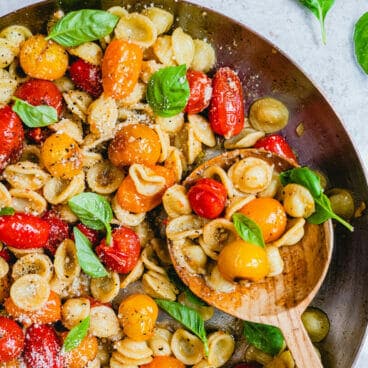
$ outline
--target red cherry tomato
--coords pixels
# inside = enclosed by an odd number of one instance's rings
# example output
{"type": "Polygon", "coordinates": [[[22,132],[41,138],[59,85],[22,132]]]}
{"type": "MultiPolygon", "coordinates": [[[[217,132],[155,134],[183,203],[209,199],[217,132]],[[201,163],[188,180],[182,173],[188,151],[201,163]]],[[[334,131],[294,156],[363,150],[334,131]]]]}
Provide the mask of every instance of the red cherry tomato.
{"type": "Polygon", "coordinates": [[[188,70],[186,74],[187,79],[189,83],[190,89],[190,94],[188,102],[186,106],[185,111],[189,114],[195,114],[199,113],[208,107],[211,99],[212,91],[212,81],[207,75],[200,71],[188,70]]]}
{"type": "Polygon", "coordinates": [[[297,164],[297,160],[295,155],[291,148],[283,136],[276,134],[271,134],[260,139],[255,143],[254,148],[262,148],[266,150],[277,154],[280,156],[290,160],[297,164]]]}
{"type": "Polygon", "coordinates": [[[46,246],[48,239],[49,241],[50,227],[48,222],[38,217],[29,214],[21,213],[16,214],[0,216],[0,241],[9,246],[19,249],[39,248],[46,246]]]}
{"type": "Polygon", "coordinates": [[[61,93],[57,87],[53,82],[47,80],[37,79],[30,79],[18,87],[15,93],[15,96],[21,99],[26,101],[34,106],[43,105],[47,105],[53,107],[57,110],[58,115],[60,116],[62,112],[63,102],[62,104],[63,99],[61,93]]]}
{"type": "Polygon", "coordinates": [[[10,163],[16,162],[20,156],[22,151],[24,136],[24,131],[22,123],[17,114],[12,111],[11,107],[7,105],[6,107],[0,108],[0,172],[10,163]]]}
{"type": "Polygon", "coordinates": [[[42,325],[34,324],[29,327],[26,332],[24,351],[24,358],[27,368],[63,368],[63,363],[62,354],[60,354],[61,348],[61,343],[54,329],[51,325],[42,325]]]}
{"type": "Polygon", "coordinates": [[[227,67],[218,69],[213,79],[213,89],[209,113],[209,119],[211,127],[214,132],[227,138],[234,136],[240,133],[244,125],[244,106],[242,85],[238,76],[233,70],[227,67]]]}
{"type": "Polygon", "coordinates": [[[13,258],[11,253],[10,253],[8,249],[3,246],[0,245],[0,257],[1,257],[8,263],[10,263],[12,259],[13,258]]]}
{"type": "Polygon", "coordinates": [[[19,356],[23,349],[24,341],[24,335],[22,330],[16,322],[9,318],[0,316],[0,363],[10,361],[14,359],[19,356]]]}
{"type": "Polygon", "coordinates": [[[56,212],[52,211],[47,211],[41,218],[46,221],[50,226],[50,232],[48,240],[45,246],[44,246],[50,253],[54,255],[59,244],[64,240],[70,236],[70,230],[67,222],[63,221],[56,212]]]}
{"type": "Polygon", "coordinates": [[[223,184],[213,179],[208,178],[204,178],[199,180],[188,190],[188,197],[191,207],[196,214],[204,218],[213,219],[218,217],[224,209],[226,203],[227,193],[225,188],[223,184]]]}
{"type": "Polygon", "coordinates": [[[102,75],[100,66],[93,65],[81,59],[79,59],[70,66],[69,73],[72,80],[77,87],[82,90],[90,94],[96,99],[103,91],[102,84],[102,75]]]}
{"type": "Polygon", "coordinates": [[[138,235],[131,229],[124,227],[120,227],[113,231],[111,244],[108,246],[104,238],[98,247],[96,247],[96,252],[103,263],[114,272],[125,274],[132,270],[138,261],[140,253],[140,241],[138,235]]]}
{"type": "MultiPolygon", "coordinates": [[[[96,230],[89,228],[83,224],[81,223],[80,223],[75,226],[89,239],[93,247],[98,245],[99,244],[102,237],[100,232],[96,230]]],[[[72,239],[74,239],[73,234],[72,235],[72,239]]]]}

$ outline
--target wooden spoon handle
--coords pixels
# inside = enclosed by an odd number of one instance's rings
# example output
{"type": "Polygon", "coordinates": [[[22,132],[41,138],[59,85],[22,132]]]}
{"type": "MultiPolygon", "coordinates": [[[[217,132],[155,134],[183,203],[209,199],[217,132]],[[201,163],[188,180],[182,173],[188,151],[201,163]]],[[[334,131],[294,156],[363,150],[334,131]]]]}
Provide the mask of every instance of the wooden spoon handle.
{"type": "Polygon", "coordinates": [[[288,348],[292,354],[298,368],[323,368],[321,360],[303,325],[301,319],[301,315],[298,310],[290,310],[275,316],[269,316],[261,320],[261,322],[280,327],[286,341],[288,348]]]}

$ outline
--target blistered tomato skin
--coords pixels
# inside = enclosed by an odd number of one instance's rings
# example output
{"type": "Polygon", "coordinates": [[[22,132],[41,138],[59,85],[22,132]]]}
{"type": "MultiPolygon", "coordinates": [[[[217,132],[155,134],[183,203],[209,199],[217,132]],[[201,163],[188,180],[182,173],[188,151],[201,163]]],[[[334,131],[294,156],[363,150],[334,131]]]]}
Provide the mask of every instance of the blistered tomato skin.
{"type": "Polygon", "coordinates": [[[112,240],[110,245],[106,244],[105,238],[96,248],[96,253],[104,264],[112,271],[125,274],[131,271],[136,264],[139,258],[141,246],[140,245],[140,241],[138,235],[131,229],[124,227],[116,228],[112,233],[112,240]]]}
{"type": "Polygon", "coordinates": [[[151,362],[147,364],[141,366],[141,368],[185,368],[185,365],[173,356],[155,356],[151,362]]]}
{"type": "Polygon", "coordinates": [[[196,114],[201,112],[208,107],[211,99],[212,93],[212,81],[207,75],[200,71],[188,70],[186,75],[190,88],[190,94],[188,102],[185,108],[185,112],[189,114],[196,114]]]}
{"type": "Polygon", "coordinates": [[[138,45],[121,39],[115,39],[107,46],[102,63],[102,75],[103,89],[106,95],[117,99],[121,99],[129,95],[133,90],[138,81],[139,76],[141,69],[143,57],[143,51],[138,45]]]}
{"type": "Polygon", "coordinates": [[[0,241],[9,246],[19,249],[41,248],[45,246],[49,240],[50,230],[50,225],[44,220],[38,217],[29,214],[21,213],[16,214],[0,216],[0,241]]]}
{"type": "Polygon", "coordinates": [[[61,93],[57,87],[53,82],[47,80],[35,79],[30,79],[24,83],[19,86],[15,93],[15,96],[30,103],[32,106],[46,105],[50,106],[56,109],[59,116],[61,115],[63,105],[63,101],[61,93]]]}
{"type": "MultiPolygon", "coordinates": [[[[89,228],[83,224],[81,223],[80,223],[75,226],[88,238],[88,239],[91,243],[93,247],[94,246],[98,245],[101,239],[101,234],[99,231],[89,228]]],[[[74,235],[72,233],[72,239],[74,239],[74,235]]]]}
{"type": "Polygon", "coordinates": [[[16,322],[9,318],[0,316],[0,363],[8,362],[14,359],[19,356],[22,351],[24,343],[24,335],[22,330],[16,322]]]}
{"type": "Polygon", "coordinates": [[[124,332],[128,337],[137,341],[143,341],[147,340],[152,336],[154,327],[158,316],[158,307],[154,300],[145,294],[133,294],[122,301],[119,307],[118,316],[124,332]]]}
{"type": "Polygon", "coordinates": [[[63,368],[63,363],[62,354],[60,354],[61,348],[61,343],[53,327],[49,325],[40,325],[34,324],[27,329],[26,333],[24,351],[23,355],[27,368],[63,368]]]}
{"type": "Polygon", "coordinates": [[[198,215],[205,218],[212,219],[219,217],[225,207],[226,202],[227,194],[226,190],[223,184],[213,179],[208,178],[204,178],[199,180],[188,190],[188,197],[192,210],[198,215]]]}
{"type": "Polygon", "coordinates": [[[41,35],[36,35],[29,38],[21,44],[20,52],[19,56],[20,64],[26,74],[34,78],[49,80],[55,80],[62,77],[66,72],[68,65],[68,55],[64,48],[51,40],[46,40],[45,36],[41,35]]]}
{"type": "Polygon", "coordinates": [[[0,172],[9,164],[17,161],[21,154],[23,146],[24,135],[24,131],[22,123],[16,113],[12,111],[11,107],[7,105],[7,106],[0,108],[0,172]]]}
{"type": "Polygon", "coordinates": [[[244,125],[244,106],[242,85],[238,76],[233,70],[227,67],[219,69],[214,76],[212,85],[213,89],[209,112],[209,121],[214,132],[226,138],[232,137],[240,133],[244,125]]]}
{"type": "Polygon", "coordinates": [[[50,235],[48,241],[45,246],[45,250],[46,249],[53,255],[54,255],[59,244],[64,240],[70,236],[70,230],[67,222],[63,221],[57,214],[56,212],[52,211],[47,211],[42,217],[42,219],[49,223],[50,227],[50,235]]]}
{"type": "Polygon", "coordinates": [[[262,148],[266,150],[277,154],[297,164],[297,159],[292,149],[283,136],[276,134],[271,134],[260,139],[255,143],[254,148],[258,148],[258,149],[262,148]]]}

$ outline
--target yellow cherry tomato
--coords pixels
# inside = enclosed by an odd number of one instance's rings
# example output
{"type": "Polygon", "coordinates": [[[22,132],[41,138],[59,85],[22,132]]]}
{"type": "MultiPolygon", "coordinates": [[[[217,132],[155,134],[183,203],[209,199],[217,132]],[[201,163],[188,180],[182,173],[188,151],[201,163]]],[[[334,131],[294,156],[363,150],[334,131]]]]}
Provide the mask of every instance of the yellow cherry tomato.
{"type": "Polygon", "coordinates": [[[56,133],[46,139],[41,149],[41,159],[46,168],[53,176],[64,179],[71,179],[82,171],[83,167],[83,155],[76,141],[66,134],[60,134],[56,133]]]}
{"type": "Polygon", "coordinates": [[[123,332],[130,338],[137,341],[142,341],[147,340],[152,336],[154,327],[158,316],[158,307],[154,300],[148,296],[143,294],[133,294],[122,301],[119,307],[118,315],[120,323],[123,328],[123,332]]]}
{"type": "Polygon", "coordinates": [[[218,263],[218,268],[223,277],[231,281],[238,279],[245,279],[253,281],[257,281],[263,279],[268,274],[269,270],[267,255],[265,249],[259,246],[241,240],[237,240],[226,245],[219,254],[218,263]]]}
{"type": "Polygon", "coordinates": [[[260,228],[262,232],[265,243],[271,242],[277,240],[284,232],[286,228],[287,221],[287,217],[284,208],[280,202],[273,198],[266,197],[264,198],[257,198],[246,204],[240,211],[243,214],[255,222],[260,228]]]}
{"type": "Polygon", "coordinates": [[[153,358],[153,360],[149,363],[141,366],[141,368],[185,368],[185,365],[173,356],[157,356],[153,358]]]}

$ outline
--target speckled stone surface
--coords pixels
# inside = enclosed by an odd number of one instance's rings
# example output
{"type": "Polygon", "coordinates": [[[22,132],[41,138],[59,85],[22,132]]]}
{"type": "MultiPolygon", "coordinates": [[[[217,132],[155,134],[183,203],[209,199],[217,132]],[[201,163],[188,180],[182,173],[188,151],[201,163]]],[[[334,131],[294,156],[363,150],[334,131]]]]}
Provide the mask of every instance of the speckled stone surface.
{"type": "MultiPolygon", "coordinates": [[[[336,1],[335,5],[331,10],[326,19],[327,34],[327,45],[322,45],[318,22],[311,13],[300,5],[297,0],[192,0],[192,2],[214,9],[245,24],[271,41],[299,65],[321,90],[332,104],[336,112],[340,115],[368,170],[368,77],[357,67],[354,56],[352,37],[355,22],[364,12],[368,11],[368,2],[360,0],[354,0],[336,1]]],[[[23,6],[37,2],[33,0],[0,0],[0,16],[23,6]]],[[[355,366],[357,368],[363,368],[368,366],[368,341],[365,345],[355,366]]]]}

